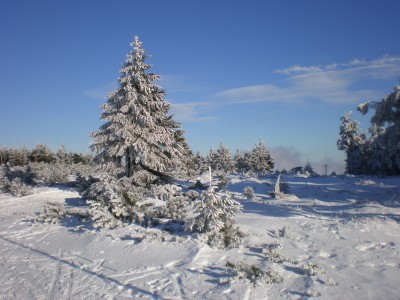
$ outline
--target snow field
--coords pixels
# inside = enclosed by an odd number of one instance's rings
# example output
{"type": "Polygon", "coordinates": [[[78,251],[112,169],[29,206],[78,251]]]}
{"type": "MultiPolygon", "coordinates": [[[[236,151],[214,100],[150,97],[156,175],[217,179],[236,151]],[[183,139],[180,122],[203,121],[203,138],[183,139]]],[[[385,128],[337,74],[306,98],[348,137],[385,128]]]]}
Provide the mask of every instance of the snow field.
{"type": "Polygon", "coordinates": [[[63,221],[59,224],[33,223],[25,218],[43,210],[43,202],[47,201],[64,203],[67,207],[82,206],[83,202],[76,191],[60,188],[37,188],[34,194],[19,199],[4,194],[0,194],[0,275],[3,279],[0,283],[1,299],[246,299],[308,299],[312,297],[323,299],[398,299],[400,271],[400,208],[399,204],[400,184],[399,178],[322,177],[312,178],[281,177],[289,186],[292,195],[280,200],[270,198],[267,192],[273,190],[274,178],[258,179],[231,175],[228,189],[243,206],[243,213],[237,215],[237,223],[247,235],[243,247],[227,250],[213,249],[193,237],[183,234],[172,235],[155,228],[148,229],[133,225],[110,231],[95,231],[86,223],[63,221]],[[254,286],[245,280],[235,280],[226,264],[228,260],[233,262],[240,261],[264,270],[271,268],[283,278],[282,283],[254,286]],[[253,187],[256,198],[248,201],[242,194],[245,186],[253,187]]]}

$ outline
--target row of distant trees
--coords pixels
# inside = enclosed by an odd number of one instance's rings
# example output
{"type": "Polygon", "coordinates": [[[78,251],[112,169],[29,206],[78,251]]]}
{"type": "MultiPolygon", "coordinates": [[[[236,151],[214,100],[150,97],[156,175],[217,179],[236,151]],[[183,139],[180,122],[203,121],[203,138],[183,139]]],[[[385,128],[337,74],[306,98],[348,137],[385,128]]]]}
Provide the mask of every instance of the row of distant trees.
{"type": "Polygon", "coordinates": [[[10,148],[4,147],[0,148],[0,165],[9,164],[11,167],[16,166],[22,166],[26,165],[31,162],[56,163],[56,162],[66,164],[76,164],[80,163],[85,164],[89,164],[92,160],[92,156],[89,154],[84,154],[73,152],[66,151],[65,147],[62,146],[54,152],[48,146],[44,144],[38,144],[32,150],[26,147],[18,148],[10,148]]]}
{"type": "Polygon", "coordinates": [[[367,133],[360,129],[360,124],[350,118],[351,112],[347,113],[341,117],[340,133],[340,137],[337,143],[339,150],[345,151],[346,155],[346,172],[350,174],[387,175],[396,175],[400,174],[400,86],[396,86],[393,92],[384,97],[381,101],[360,103],[358,110],[364,115],[373,109],[374,113],[370,121],[370,127],[367,133]]]}
{"type": "Polygon", "coordinates": [[[242,151],[237,149],[235,154],[231,155],[230,150],[221,141],[219,149],[212,148],[205,157],[198,151],[194,156],[191,167],[195,170],[195,173],[199,174],[207,171],[209,166],[218,174],[229,174],[234,172],[249,173],[253,173],[263,175],[269,172],[271,172],[274,167],[274,163],[272,158],[266,147],[265,143],[260,139],[251,150],[242,151]]]}

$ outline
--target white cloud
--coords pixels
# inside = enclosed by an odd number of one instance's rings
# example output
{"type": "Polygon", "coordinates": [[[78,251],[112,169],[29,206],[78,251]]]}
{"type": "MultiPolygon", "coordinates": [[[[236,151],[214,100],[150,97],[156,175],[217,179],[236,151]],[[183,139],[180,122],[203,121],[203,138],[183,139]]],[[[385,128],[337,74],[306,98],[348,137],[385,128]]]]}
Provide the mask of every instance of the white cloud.
{"type": "Polygon", "coordinates": [[[225,100],[225,104],[262,102],[281,101],[291,101],[296,100],[301,101],[316,100],[331,104],[354,103],[381,96],[379,92],[366,88],[353,88],[354,84],[369,80],[386,80],[394,78],[400,74],[400,57],[396,56],[383,56],[383,57],[369,61],[358,59],[342,64],[335,63],[324,66],[314,66],[304,67],[297,65],[288,68],[274,71],[283,74],[288,75],[281,86],[270,84],[241,87],[218,92],[216,96],[225,100]]]}
{"type": "Polygon", "coordinates": [[[274,85],[269,85],[256,85],[238,88],[222,91],[217,93],[216,96],[227,99],[229,104],[240,103],[262,102],[267,101],[271,101],[282,100],[282,94],[287,92],[285,90],[274,85]]]}
{"type": "Polygon", "coordinates": [[[289,75],[301,73],[309,73],[320,72],[322,71],[320,67],[318,66],[309,66],[307,67],[298,65],[294,65],[288,68],[275,70],[275,73],[281,73],[279,74],[289,75]]]}
{"type": "Polygon", "coordinates": [[[174,119],[180,122],[205,122],[210,121],[214,119],[214,117],[208,116],[202,116],[201,113],[202,109],[212,106],[210,103],[202,102],[196,103],[198,102],[190,102],[188,103],[171,103],[171,108],[170,113],[174,115],[174,119]]]}

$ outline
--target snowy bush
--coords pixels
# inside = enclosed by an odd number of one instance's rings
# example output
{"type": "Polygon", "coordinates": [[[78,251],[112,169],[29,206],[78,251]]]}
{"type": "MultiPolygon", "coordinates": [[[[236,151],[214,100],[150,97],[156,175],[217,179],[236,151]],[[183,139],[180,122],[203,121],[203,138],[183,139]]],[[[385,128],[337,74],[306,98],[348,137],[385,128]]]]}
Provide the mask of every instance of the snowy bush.
{"type": "Polygon", "coordinates": [[[60,223],[62,219],[66,218],[75,217],[79,218],[81,221],[83,220],[87,221],[88,217],[89,217],[87,208],[75,208],[77,207],[66,209],[62,203],[58,202],[43,202],[43,213],[39,214],[37,217],[32,219],[35,222],[48,223],[55,224],[60,223]]]}
{"type": "Polygon", "coordinates": [[[206,235],[204,240],[212,247],[222,249],[227,249],[236,248],[242,245],[244,237],[246,236],[238,227],[231,224],[222,229],[220,232],[206,235]]]}
{"type": "Polygon", "coordinates": [[[324,284],[328,286],[337,286],[338,284],[335,280],[329,277],[329,279],[328,277],[325,281],[324,279],[324,284]]]}
{"type": "Polygon", "coordinates": [[[39,222],[55,224],[60,223],[60,222],[65,215],[66,211],[64,206],[62,203],[54,202],[44,202],[43,205],[44,212],[37,217],[34,221],[39,222]]]}
{"type": "Polygon", "coordinates": [[[317,265],[317,264],[310,261],[308,263],[301,266],[301,268],[305,274],[309,276],[313,276],[326,273],[317,265]]]}
{"type": "Polygon", "coordinates": [[[147,217],[143,208],[141,209],[138,204],[143,198],[144,193],[142,189],[129,186],[128,183],[123,180],[118,180],[111,175],[103,174],[100,178],[98,182],[93,183],[83,195],[88,199],[89,207],[89,214],[94,222],[93,226],[97,228],[108,229],[116,228],[122,226],[124,222],[130,222],[134,221],[140,223],[147,221],[147,217]]]}
{"type": "Polygon", "coordinates": [[[228,194],[215,192],[211,186],[208,190],[203,192],[199,200],[196,200],[193,205],[193,213],[197,214],[196,216],[188,220],[185,224],[185,230],[204,233],[208,243],[211,245],[218,247],[231,247],[241,241],[242,235],[239,229],[233,227],[237,213],[241,212],[242,208],[239,202],[232,199],[228,194]]]}
{"type": "Polygon", "coordinates": [[[69,181],[70,170],[68,165],[60,163],[47,163],[41,162],[39,163],[31,163],[30,166],[33,178],[36,183],[54,184],[57,183],[65,183],[69,181]]]}
{"type": "Polygon", "coordinates": [[[174,221],[184,221],[186,218],[190,204],[190,200],[186,196],[179,194],[181,195],[173,195],[167,199],[166,204],[162,211],[163,216],[174,221]]]}
{"type": "Polygon", "coordinates": [[[202,233],[217,233],[224,229],[228,224],[233,224],[236,218],[235,214],[241,212],[242,209],[240,203],[234,200],[226,193],[216,193],[212,187],[203,192],[200,199],[196,201],[193,206],[193,212],[198,214],[197,216],[191,219],[185,224],[188,231],[196,231],[202,233]]]}
{"type": "Polygon", "coordinates": [[[20,197],[22,197],[31,194],[31,189],[25,184],[24,184],[20,178],[14,178],[6,187],[6,191],[13,195],[13,196],[20,197]]]}
{"type": "Polygon", "coordinates": [[[286,262],[292,263],[293,261],[282,253],[280,249],[282,248],[281,244],[277,243],[271,243],[273,244],[268,244],[264,246],[266,247],[262,250],[263,254],[265,254],[267,259],[273,262],[279,263],[286,262]]]}
{"type": "MultiPolygon", "coordinates": [[[[234,261],[236,262],[226,261],[226,267],[230,268],[233,276],[234,280],[248,280],[254,286],[258,286],[262,284],[270,284],[280,283],[284,280],[280,275],[271,268],[269,268],[265,271],[261,270],[260,268],[254,265],[249,265],[241,261],[234,261]]],[[[230,281],[225,279],[222,281],[230,281]]]]}
{"type": "Polygon", "coordinates": [[[188,198],[192,201],[196,200],[200,196],[198,192],[194,190],[190,190],[185,193],[188,198]]]}
{"type": "Polygon", "coordinates": [[[253,188],[249,186],[248,186],[244,188],[243,194],[248,200],[252,200],[254,198],[255,194],[253,188]]]}

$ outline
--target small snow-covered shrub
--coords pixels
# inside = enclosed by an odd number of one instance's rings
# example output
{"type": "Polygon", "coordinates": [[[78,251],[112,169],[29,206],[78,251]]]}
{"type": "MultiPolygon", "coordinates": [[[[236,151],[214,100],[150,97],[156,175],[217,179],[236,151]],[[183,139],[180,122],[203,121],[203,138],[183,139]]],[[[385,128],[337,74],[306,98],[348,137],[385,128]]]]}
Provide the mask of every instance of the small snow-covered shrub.
{"type": "Polygon", "coordinates": [[[115,216],[109,211],[109,207],[106,203],[99,201],[93,200],[89,200],[88,202],[90,206],[89,207],[89,215],[92,220],[93,224],[93,227],[106,230],[111,229],[122,227],[123,223],[120,219],[115,218],[115,216]]]}
{"type": "Polygon", "coordinates": [[[173,184],[165,184],[163,185],[152,185],[150,190],[150,194],[156,198],[161,200],[166,201],[172,197],[177,195],[181,190],[181,187],[178,186],[173,184]]]}
{"type": "Polygon", "coordinates": [[[166,200],[166,204],[162,211],[163,216],[174,221],[181,221],[185,220],[187,214],[189,209],[190,203],[190,201],[186,196],[182,195],[175,195],[177,196],[172,195],[166,200]]]}
{"type": "Polygon", "coordinates": [[[0,191],[5,192],[17,197],[22,197],[31,194],[31,190],[29,186],[25,184],[24,179],[24,174],[21,169],[15,168],[12,169],[7,165],[3,166],[0,166],[0,191]]]}
{"type": "Polygon", "coordinates": [[[55,224],[60,222],[65,215],[66,211],[64,206],[62,203],[56,202],[44,202],[43,204],[44,212],[37,217],[34,221],[39,222],[55,224]]]}
{"type": "Polygon", "coordinates": [[[308,263],[301,266],[301,268],[306,275],[313,276],[326,273],[317,265],[317,264],[310,261],[308,263]]]}
{"type": "Polygon", "coordinates": [[[131,222],[133,221],[138,223],[147,222],[147,215],[145,214],[146,206],[140,207],[139,204],[143,199],[144,195],[143,189],[129,185],[129,182],[123,179],[119,180],[112,176],[107,174],[100,175],[99,181],[94,183],[85,191],[84,195],[87,199],[89,206],[89,214],[94,222],[93,226],[97,228],[110,229],[116,228],[122,226],[124,222],[131,222]]]}
{"type": "Polygon", "coordinates": [[[196,200],[193,205],[193,212],[198,215],[187,220],[185,224],[185,228],[187,231],[198,232],[203,234],[210,245],[217,247],[232,247],[240,243],[243,236],[239,229],[233,226],[235,222],[237,213],[241,212],[242,208],[239,202],[235,201],[227,193],[217,193],[211,186],[208,190],[203,192],[199,200],[196,200]]]}
{"type": "Polygon", "coordinates": [[[65,183],[69,181],[69,177],[70,173],[69,165],[61,163],[47,163],[42,162],[38,163],[30,163],[31,169],[32,174],[33,172],[33,177],[36,183],[54,184],[57,183],[65,183]]]}
{"type": "Polygon", "coordinates": [[[19,197],[27,196],[27,195],[31,194],[31,190],[27,185],[23,183],[21,179],[17,177],[18,178],[14,178],[5,188],[5,190],[14,196],[19,197]]]}
{"type": "Polygon", "coordinates": [[[252,200],[254,198],[255,194],[253,188],[249,186],[248,186],[244,188],[243,194],[248,200],[252,200]]]}
{"type": "Polygon", "coordinates": [[[165,205],[157,210],[160,217],[171,219],[173,221],[184,221],[190,205],[190,200],[185,193],[181,192],[182,188],[176,185],[170,184],[163,185],[155,185],[151,187],[150,194],[154,197],[160,200],[164,201],[165,205]]]}
{"type": "Polygon", "coordinates": [[[207,235],[207,239],[206,242],[212,247],[218,248],[221,249],[227,249],[236,248],[242,245],[243,240],[246,235],[236,226],[236,227],[231,224],[231,225],[227,226],[217,233],[207,235]]]}
{"type": "Polygon", "coordinates": [[[188,198],[192,201],[196,200],[200,196],[198,192],[194,190],[190,190],[185,193],[188,198]]]}
{"type": "Polygon", "coordinates": [[[189,231],[193,231],[203,233],[217,233],[223,230],[227,226],[234,223],[237,213],[241,212],[242,208],[239,202],[235,201],[227,193],[216,193],[212,187],[203,192],[199,200],[195,201],[193,207],[193,212],[198,214],[193,218],[188,220],[186,224],[186,229],[189,231]]]}
{"type": "Polygon", "coordinates": [[[129,235],[130,237],[131,238],[137,242],[147,241],[152,242],[181,242],[185,240],[186,239],[184,236],[172,235],[168,232],[164,230],[161,230],[157,228],[151,228],[141,227],[137,226],[129,235]]]}
{"type": "Polygon", "coordinates": [[[360,179],[359,181],[355,182],[355,185],[364,185],[368,186],[373,185],[377,185],[377,183],[375,181],[371,180],[366,180],[360,179]]]}
{"type": "Polygon", "coordinates": [[[328,277],[325,281],[324,279],[324,284],[328,286],[337,286],[338,284],[335,280],[329,277],[329,279],[328,277]]]}
{"type": "Polygon", "coordinates": [[[282,248],[281,244],[277,243],[273,243],[271,244],[267,244],[263,250],[263,254],[265,254],[267,259],[273,262],[279,263],[286,262],[292,263],[293,261],[289,258],[284,255],[280,250],[282,248]]]}
{"type": "MultiPolygon", "coordinates": [[[[249,265],[241,261],[234,261],[236,262],[226,261],[226,267],[230,268],[233,276],[234,280],[248,280],[254,286],[258,286],[262,284],[270,284],[281,283],[283,280],[281,276],[271,268],[264,271],[258,267],[254,265],[249,265]]],[[[226,279],[222,281],[230,281],[226,279]]]]}

